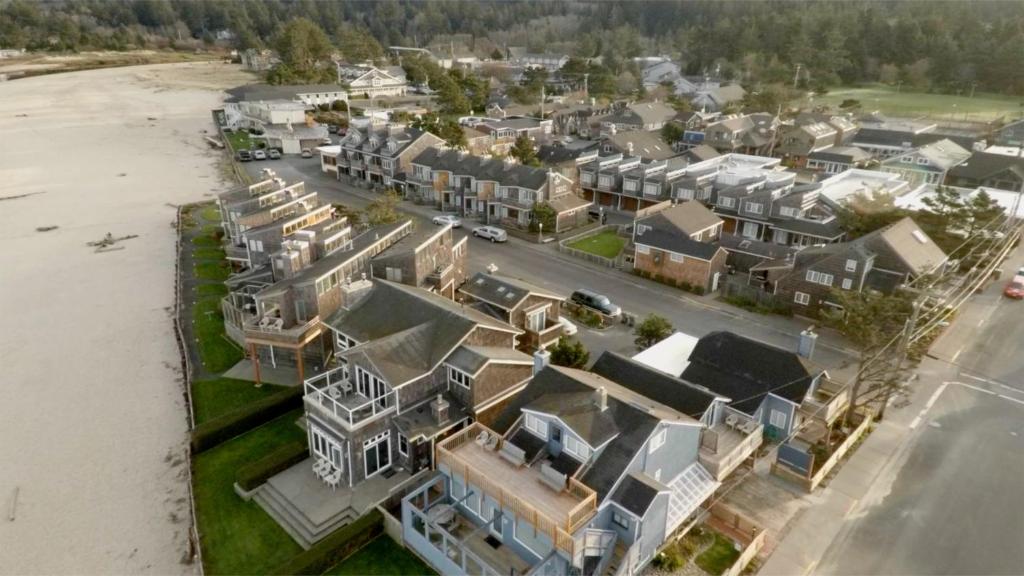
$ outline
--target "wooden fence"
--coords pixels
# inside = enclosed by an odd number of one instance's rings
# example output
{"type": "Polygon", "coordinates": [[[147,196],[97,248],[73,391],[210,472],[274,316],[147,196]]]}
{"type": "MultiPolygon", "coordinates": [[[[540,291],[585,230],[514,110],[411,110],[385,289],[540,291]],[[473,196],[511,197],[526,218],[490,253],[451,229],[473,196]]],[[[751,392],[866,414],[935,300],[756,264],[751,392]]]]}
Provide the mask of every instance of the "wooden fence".
{"type": "Polygon", "coordinates": [[[726,535],[744,547],[740,555],[730,568],[723,572],[723,576],[739,576],[757,555],[765,545],[767,533],[762,527],[746,516],[734,510],[723,502],[719,502],[712,505],[708,512],[706,523],[711,527],[726,535]]]}
{"type": "Polygon", "coordinates": [[[818,472],[811,477],[808,482],[807,490],[811,492],[826,478],[829,473],[842,459],[847,453],[861,438],[868,430],[872,421],[872,417],[869,412],[860,424],[835,451],[821,467],[818,472]]]}
{"type": "Polygon", "coordinates": [[[608,258],[570,247],[569,245],[583,239],[600,234],[607,230],[613,230],[618,231],[619,226],[613,225],[601,225],[578,234],[559,240],[558,245],[559,252],[565,253],[578,258],[610,268],[616,268],[621,267],[623,258],[622,254],[615,258],[608,258]]]}

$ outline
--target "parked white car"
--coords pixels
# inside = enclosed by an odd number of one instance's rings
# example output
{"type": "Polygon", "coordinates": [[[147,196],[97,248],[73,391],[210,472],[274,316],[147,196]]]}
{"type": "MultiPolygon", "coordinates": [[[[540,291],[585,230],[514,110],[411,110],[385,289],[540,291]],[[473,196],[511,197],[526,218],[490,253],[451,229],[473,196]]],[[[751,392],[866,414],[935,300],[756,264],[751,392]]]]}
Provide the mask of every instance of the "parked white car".
{"type": "Polygon", "coordinates": [[[567,336],[571,336],[575,335],[578,331],[577,326],[570,320],[566,317],[563,316],[559,318],[559,322],[562,326],[562,330],[563,334],[567,336]]]}
{"type": "Polygon", "coordinates": [[[435,225],[441,225],[450,224],[452,228],[460,228],[462,225],[462,221],[455,216],[451,215],[438,215],[440,216],[435,216],[432,220],[435,225]]]}
{"type": "Polygon", "coordinates": [[[508,237],[507,232],[500,228],[492,226],[482,226],[474,229],[473,231],[473,235],[481,238],[488,239],[492,242],[506,242],[508,237]]]}

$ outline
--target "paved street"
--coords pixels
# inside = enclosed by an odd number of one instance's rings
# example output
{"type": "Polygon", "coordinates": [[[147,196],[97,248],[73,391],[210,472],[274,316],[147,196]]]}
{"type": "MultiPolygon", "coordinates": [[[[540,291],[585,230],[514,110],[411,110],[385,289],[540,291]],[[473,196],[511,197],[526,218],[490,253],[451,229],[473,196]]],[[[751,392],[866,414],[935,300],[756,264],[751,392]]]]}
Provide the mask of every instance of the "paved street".
{"type": "MultiPolygon", "coordinates": [[[[469,266],[472,271],[484,270],[489,264],[495,264],[500,272],[519,277],[565,295],[578,288],[587,287],[603,293],[626,311],[640,316],[656,313],[670,319],[677,329],[698,336],[717,330],[730,330],[786,348],[796,349],[799,331],[807,327],[808,322],[784,317],[757,315],[716,302],[709,296],[698,298],[680,291],[615,270],[603,269],[559,253],[553,243],[541,245],[511,238],[507,244],[495,244],[471,237],[469,241],[469,266]]],[[[321,172],[318,160],[291,156],[279,161],[250,162],[242,165],[254,178],[264,166],[274,169],[278,176],[289,182],[304,180],[308,188],[319,192],[325,200],[361,208],[370,202],[375,193],[337,180],[321,172]]],[[[839,336],[827,330],[821,332],[814,360],[828,368],[833,375],[842,378],[851,373],[850,354],[839,336]]],[[[581,338],[591,351],[593,360],[604,350],[609,349],[625,353],[635,351],[628,331],[620,327],[604,332],[595,332],[581,327],[581,338]]],[[[399,206],[402,211],[423,217],[439,214],[434,208],[405,202],[399,206]]]]}
{"type": "MultiPolygon", "coordinates": [[[[819,504],[797,520],[761,573],[768,574],[1024,574],[1024,500],[1020,496],[1021,479],[1024,475],[1024,390],[1020,376],[1024,370],[1024,357],[1018,352],[1024,333],[1020,317],[1022,304],[1000,296],[1005,279],[991,285],[964,308],[953,326],[934,346],[921,366],[910,405],[889,410],[886,420],[873,432],[821,494],[819,504]]],[[[1013,269],[1024,257],[1018,252],[1004,268],[1013,269]]]]}

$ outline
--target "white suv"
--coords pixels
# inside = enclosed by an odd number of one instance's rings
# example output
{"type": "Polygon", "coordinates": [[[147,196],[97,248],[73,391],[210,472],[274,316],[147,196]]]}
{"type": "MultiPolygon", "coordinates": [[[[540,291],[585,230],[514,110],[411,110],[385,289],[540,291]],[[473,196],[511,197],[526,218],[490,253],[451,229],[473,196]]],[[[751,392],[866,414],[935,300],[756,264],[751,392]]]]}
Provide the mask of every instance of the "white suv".
{"type": "Polygon", "coordinates": [[[492,226],[483,226],[473,229],[473,235],[481,238],[488,239],[492,242],[506,242],[508,237],[506,230],[492,226]]]}

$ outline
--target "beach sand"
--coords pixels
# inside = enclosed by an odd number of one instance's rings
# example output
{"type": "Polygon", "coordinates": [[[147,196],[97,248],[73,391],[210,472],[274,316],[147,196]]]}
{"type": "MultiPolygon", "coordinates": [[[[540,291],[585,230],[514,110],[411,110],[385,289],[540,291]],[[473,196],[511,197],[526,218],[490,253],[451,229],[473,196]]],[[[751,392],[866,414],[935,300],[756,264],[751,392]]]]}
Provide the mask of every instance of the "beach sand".
{"type": "Polygon", "coordinates": [[[198,572],[187,560],[187,414],[172,321],[175,256],[174,205],[202,200],[225,188],[217,163],[220,156],[202,141],[202,130],[213,132],[210,111],[222,101],[222,89],[250,81],[237,67],[213,62],[109,69],[53,75],[0,83],[0,456],[0,574],[186,574],[198,572]],[[139,236],[120,244],[125,249],[98,254],[85,245],[108,234],[139,236]],[[7,519],[15,488],[18,492],[14,522],[7,519]],[[59,226],[45,233],[36,227],[59,226]]]}

